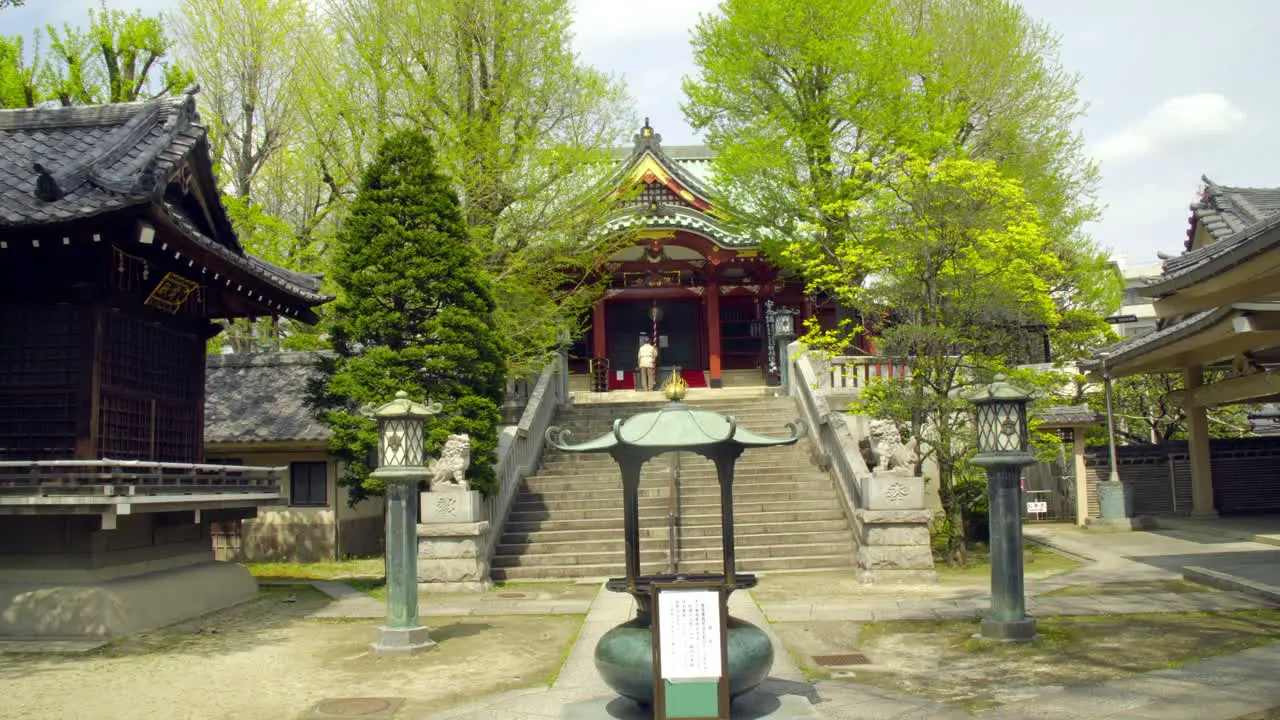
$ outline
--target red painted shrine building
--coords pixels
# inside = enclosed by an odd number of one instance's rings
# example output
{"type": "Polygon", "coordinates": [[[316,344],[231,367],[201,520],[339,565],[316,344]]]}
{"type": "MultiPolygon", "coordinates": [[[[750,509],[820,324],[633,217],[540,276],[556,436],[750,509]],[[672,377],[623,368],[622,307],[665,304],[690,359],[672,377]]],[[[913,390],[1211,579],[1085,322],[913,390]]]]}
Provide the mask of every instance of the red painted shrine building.
{"type": "Polygon", "coordinates": [[[608,234],[631,233],[635,241],[609,257],[601,270],[608,288],[593,310],[589,330],[572,352],[575,371],[583,372],[607,359],[611,388],[633,388],[637,351],[643,335],[657,335],[660,367],[680,366],[695,385],[702,376],[711,387],[721,387],[725,370],[767,370],[769,340],[766,313],[769,307],[787,308],[797,313],[797,322],[817,314],[824,322],[834,317],[834,307],[805,296],[802,280],[779,270],[753,241],[731,231],[708,185],[713,154],[706,146],[661,146],[661,137],[647,123],[634,138],[635,145],[615,175],[615,184],[626,193],[622,205],[603,228],[608,234]]]}

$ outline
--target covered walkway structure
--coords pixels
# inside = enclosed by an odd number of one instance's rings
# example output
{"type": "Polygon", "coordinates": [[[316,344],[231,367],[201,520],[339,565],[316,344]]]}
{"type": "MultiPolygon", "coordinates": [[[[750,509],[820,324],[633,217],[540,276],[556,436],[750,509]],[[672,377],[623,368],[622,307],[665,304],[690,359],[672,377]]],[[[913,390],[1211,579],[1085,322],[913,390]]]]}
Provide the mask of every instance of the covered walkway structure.
{"type": "MultiPolygon", "coordinates": [[[[1233,471],[1261,476],[1250,479],[1256,499],[1236,495],[1230,509],[1215,505],[1215,488],[1207,411],[1210,407],[1280,400],[1280,189],[1235,188],[1217,185],[1206,178],[1202,199],[1193,205],[1185,253],[1165,262],[1163,275],[1139,290],[1152,299],[1162,325],[1156,332],[1118,344],[1099,352],[1093,368],[1105,377],[1118,378],[1144,373],[1181,372],[1185,388],[1176,398],[1187,412],[1189,466],[1193,517],[1215,517],[1220,510],[1227,512],[1280,507],[1280,449],[1274,461],[1259,456],[1256,462],[1232,463],[1233,471]]],[[[1217,483],[1234,482],[1236,478],[1220,477],[1217,483]]]]}

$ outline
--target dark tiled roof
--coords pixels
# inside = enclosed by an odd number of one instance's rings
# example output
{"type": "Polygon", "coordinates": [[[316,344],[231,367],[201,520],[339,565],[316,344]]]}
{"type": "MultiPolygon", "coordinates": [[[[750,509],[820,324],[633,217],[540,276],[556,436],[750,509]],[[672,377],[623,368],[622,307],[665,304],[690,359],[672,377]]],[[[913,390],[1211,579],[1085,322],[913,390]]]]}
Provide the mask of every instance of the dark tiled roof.
{"type": "MultiPolygon", "coordinates": [[[[1250,188],[1221,186],[1202,176],[1205,186],[1200,201],[1192,204],[1186,247],[1190,251],[1198,223],[1202,223],[1215,240],[1219,241],[1280,212],[1280,188],[1250,188]]],[[[1169,261],[1170,269],[1176,269],[1183,258],[1175,258],[1169,261]]]]}
{"type": "Polygon", "coordinates": [[[1280,244],[1280,213],[1266,217],[1221,240],[1186,253],[1165,263],[1163,276],[1139,290],[1142,294],[1149,297],[1163,297],[1245,262],[1257,255],[1280,244]]]}
{"type": "Polygon", "coordinates": [[[191,158],[205,188],[217,187],[211,171],[205,127],[200,124],[192,90],[152,101],[85,106],[0,110],[0,230],[72,222],[138,206],[149,206],[172,221],[195,244],[252,277],[263,280],[297,299],[287,304],[301,319],[316,320],[308,308],[331,299],[320,293],[320,276],[292,272],[244,253],[215,195],[207,199],[212,211],[217,238],[211,238],[179,208],[163,199],[169,181],[184,160],[191,158]]]}
{"type": "Polygon", "coordinates": [[[141,204],[158,197],[174,169],[205,136],[205,128],[198,124],[193,95],[181,94],[149,102],[0,111],[0,227],[44,224],[71,221],[141,204]]]}
{"type": "Polygon", "coordinates": [[[306,384],[323,354],[319,352],[283,352],[273,353],[211,356],[207,358],[205,416],[205,441],[209,443],[311,441],[328,439],[330,429],[316,420],[305,402],[306,384]]]}
{"type": "Polygon", "coordinates": [[[273,284],[313,304],[325,302],[332,298],[319,293],[322,275],[299,273],[273,264],[251,255],[234,252],[203,234],[182,210],[165,201],[164,207],[167,214],[183,231],[199,245],[209,250],[223,259],[259,277],[265,278],[273,284]]]}
{"type": "Polygon", "coordinates": [[[1126,339],[1112,346],[1095,351],[1093,359],[1082,364],[1091,370],[1100,368],[1102,362],[1099,356],[1107,355],[1107,362],[1112,365],[1119,361],[1146,353],[1190,335],[1217,322],[1233,312],[1233,308],[1229,306],[1201,311],[1146,335],[1126,339]]]}
{"type": "Polygon", "coordinates": [[[1035,416],[1039,419],[1043,426],[1052,427],[1065,427],[1097,424],[1102,421],[1102,415],[1085,405],[1077,406],[1055,406],[1042,408],[1035,412],[1035,416]]]}

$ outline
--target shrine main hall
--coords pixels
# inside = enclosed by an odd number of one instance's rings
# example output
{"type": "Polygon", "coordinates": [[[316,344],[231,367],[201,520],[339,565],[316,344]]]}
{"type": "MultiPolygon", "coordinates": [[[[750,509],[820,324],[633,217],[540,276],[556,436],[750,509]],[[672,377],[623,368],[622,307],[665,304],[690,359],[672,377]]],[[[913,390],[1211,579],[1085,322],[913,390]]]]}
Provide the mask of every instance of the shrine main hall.
{"type": "Polygon", "coordinates": [[[637,352],[644,336],[656,336],[662,377],[678,366],[690,387],[722,387],[727,372],[750,381],[769,372],[771,339],[768,310],[792,311],[797,325],[815,316],[827,327],[835,324],[835,305],[805,296],[803,280],[779,269],[753,240],[733,232],[708,183],[714,154],[707,146],[662,146],[661,137],[646,121],[614,177],[622,196],[618,210],[609,216],[602,231],[613,238],[624,234],[629,241],[608,257],[600,271],[607,290],[593,308],[587,332],[570,351],[574,373],[595,372],[600,381],[607,375],[609,389],[634,389],[637,352]]]}

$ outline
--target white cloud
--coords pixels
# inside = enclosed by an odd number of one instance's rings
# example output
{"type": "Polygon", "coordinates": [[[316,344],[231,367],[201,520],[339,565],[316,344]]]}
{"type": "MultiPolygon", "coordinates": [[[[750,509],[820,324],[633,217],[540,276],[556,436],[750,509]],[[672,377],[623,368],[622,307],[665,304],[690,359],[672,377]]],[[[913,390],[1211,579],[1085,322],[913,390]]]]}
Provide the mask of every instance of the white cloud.
{"type": "Polygon", "coordinates": [[[1184,145],[1192,141],[1228,135],[1242,127],[1247,119],[1245,113],[1219,93],[1201,93],[1172,98],[1155,107],[1147,115],[1118,134],[1106,138],[1097,144],[1092,153],[1101,161],[1130,160],[1152,155],[1184,145]]]}
{"type": "Polygon", "coordinates": [[[675,37],[687,42],[689,30],[697,24],[700,13],[712,13],[716,8],[719,0],[652,0],[639,4],[620,3],[616,0],[575,0],[573,29],[578,46],[609,46],[619,42],[630,43],[640,40],[675,37]]]}

